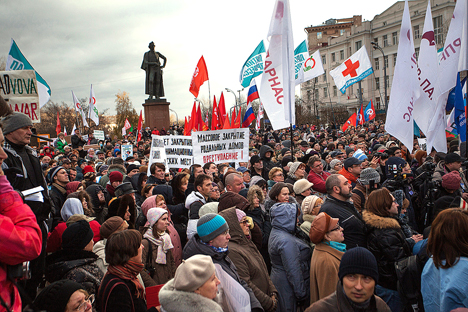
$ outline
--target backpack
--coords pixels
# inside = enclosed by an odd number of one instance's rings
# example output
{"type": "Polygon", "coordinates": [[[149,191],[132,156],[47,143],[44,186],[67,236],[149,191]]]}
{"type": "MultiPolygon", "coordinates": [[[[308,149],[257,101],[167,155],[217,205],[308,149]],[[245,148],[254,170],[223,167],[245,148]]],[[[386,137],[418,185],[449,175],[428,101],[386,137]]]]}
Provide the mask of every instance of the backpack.
{"type": "Polygon", "coordinates": [[[398,291],[400,295],[403,306],[403,311],[412,311],[410,312],[424,311],[422,294],[421,293],[421,276],[424,265],[417,255],[413,255],[396,262],[395,263],[395,268],[398,281],[397,284],[398,291]]]}

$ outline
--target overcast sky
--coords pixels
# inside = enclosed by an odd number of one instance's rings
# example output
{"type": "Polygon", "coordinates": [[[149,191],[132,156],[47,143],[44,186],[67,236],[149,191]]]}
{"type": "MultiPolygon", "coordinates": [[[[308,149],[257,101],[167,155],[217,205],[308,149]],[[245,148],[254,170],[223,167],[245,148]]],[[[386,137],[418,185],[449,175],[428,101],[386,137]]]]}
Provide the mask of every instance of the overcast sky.
{"type": "MultiPolygon", "coordinates": [[[[120,91],[127,91],[138,113],[147,97],[144,93],[145,73],[140,67],[149,42],[155,41],[156,49],[168,59],[164,74],[165,96],[171,104],[170,108],[176,111],[180,119],[189,114],[193,103],[193,95],[188,91],[194,69],[202,54],[205,59],[210,79],[211,95],[218,98],[225,87],[236,91],[240,89],[239,74],[243,63],[267,33],[275,0],[244,0],[230,1],[216,0],[114,1],[12,0],[2,0],[0,14],[0,55],[7,57],[12,37],[27,59],[48,83],[52,91],[51,101],[72,103],[71,89],[80,98],[89,97],[90,85],[94,87],[98,109],[109,108],[109,114],[115,114],[114,106],[115,94],[120,91]]],[[[361,14],[365,20],[370,20],[396,2],[391,0],[374,1],[366,0],[334,0],[330,1],[292,0],[290,4],[295,47],[307,37],[303,28],[313,25],[318,25],[330,18],[345,18],[361,14]]],[[[227,108],[234,105],[234,94],[224,92],[227,108]]],[[[198,97],[208,99],[208,84],[204,83],[198,97]]]]}

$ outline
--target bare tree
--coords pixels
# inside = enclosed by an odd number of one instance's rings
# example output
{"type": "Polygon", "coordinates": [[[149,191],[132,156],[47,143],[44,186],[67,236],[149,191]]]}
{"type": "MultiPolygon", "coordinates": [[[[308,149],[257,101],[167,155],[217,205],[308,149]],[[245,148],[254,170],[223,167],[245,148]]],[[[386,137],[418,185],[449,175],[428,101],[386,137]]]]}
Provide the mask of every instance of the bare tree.
{"type": "Polygon", "coordinates": [[[116,114],[117,112],[116,121],[116,125],[113,129],[113,133],[119,137],[122,137],[121,129],[123,128],[125,123],[125,119],[129,119],[128,120],[135,130],[138,124],[139,116],[133,106],[128,93],[124,91],[119,91],[116,95],[115,104],[116,102],[116,114]]]}

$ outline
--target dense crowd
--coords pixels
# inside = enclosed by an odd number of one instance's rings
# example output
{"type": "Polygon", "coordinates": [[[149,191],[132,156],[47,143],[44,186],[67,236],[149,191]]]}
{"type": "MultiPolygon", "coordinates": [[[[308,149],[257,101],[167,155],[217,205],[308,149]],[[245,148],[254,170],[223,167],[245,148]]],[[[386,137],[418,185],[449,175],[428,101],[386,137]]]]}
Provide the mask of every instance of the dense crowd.
{"type": "MultiPolygon", "coordinates": [[[[152,130],[145,129],[142,141],[136,141],[133,134],[121,139],[99,141],[90,135],[86,141],[77,129],[68,144],[62,132],[54,144],[38,147],[30,146],[32,121],[23,113],[15,113],[2,118],[0,133],[0,311],[120,311],[414,311],[450,311],[468,306],[468,214],[466,210],[468,195],[465,168],[457,139],[447,141],[449,153],[426,152],[416,143],[408,148],[386,131],[380,121],[347,129],[344,133],[332,127],[321,128],[303,124],[292,132],[265,130],[251,132],[248,163],[194,164],[188,169],[169,169],[162,163],[149,163],[152,130]],[[121,159],[122,144],[133,144],[133,156],[121,159]]],[[[159,130],[159,135],[177,134],[180,129],[159,130]]]]}

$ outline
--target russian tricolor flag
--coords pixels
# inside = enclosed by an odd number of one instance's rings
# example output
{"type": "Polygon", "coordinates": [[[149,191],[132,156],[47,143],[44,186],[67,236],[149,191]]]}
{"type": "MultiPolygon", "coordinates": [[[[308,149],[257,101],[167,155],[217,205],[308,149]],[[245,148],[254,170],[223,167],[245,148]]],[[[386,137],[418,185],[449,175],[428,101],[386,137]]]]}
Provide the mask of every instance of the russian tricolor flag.
{"type": "Polygon", "coordinates": [[[242,127],[246,128],[249,127],[253,120],[255,120],[255,117],[252,106],[251,104],[253,100],[258,99],[259,97],[256,85],[254,85],[249,88],[247,100],[247,109],[242,123],[242,127]]]}
{"type": "Polygon", "coordinates": [[[254,85],[250,87],[248,93],[247,103],[250,103],[254,100],[259,98],[259,97],[256,85],[254,85]]]}

